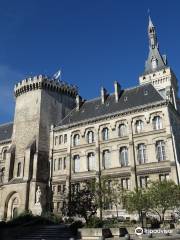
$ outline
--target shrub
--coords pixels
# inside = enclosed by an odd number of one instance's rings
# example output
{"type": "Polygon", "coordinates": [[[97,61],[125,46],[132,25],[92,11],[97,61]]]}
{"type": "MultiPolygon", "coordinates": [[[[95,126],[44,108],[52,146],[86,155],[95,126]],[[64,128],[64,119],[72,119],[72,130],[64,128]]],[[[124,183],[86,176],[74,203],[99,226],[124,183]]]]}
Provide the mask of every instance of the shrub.
{"type": "Polygon", "coordinates": [[[70,224],[74,222],[74,219],[70,217],[66,218],[64,218],[64,222],[67,224],[70,224]]]}
{"type": "Polygon", "coordinates": [[[75,234],[77,234],[77,231],[78,229],[83,227],[85,225],[81,222],[83,221],[78,220],[78,221],[73,222],[70,226],[71,231],[75,234]]]}
{"type": "Polygon", "coordinates": [[[87,224],[86,222],[86,227],[91,228],[99,228],[103,227],[103,221],[99,220],[101,219],[97,217],[92,217],[88,222],[87,224]]]}
{"type": "Polygon", "coordinates": [[[117,218],[109,218],[111,219],[107,219],[103,221],[103,227],[108,228],[119,227],[119,222],[117,218]]]}
{"type": "Polygon", "coordinates": [[[34,218],[34,217],[31,212],[26,211],[20,214],[16,217],[12,219],[7,222],[7,226],[14,226],[23,224],[33,220],[34,218]]]}
{"type": "Polygon", "coordinates": [[[154,217],[151,221],[151,228],[154,229],[160,228],[160,222],[155,218],[154,217]]]}

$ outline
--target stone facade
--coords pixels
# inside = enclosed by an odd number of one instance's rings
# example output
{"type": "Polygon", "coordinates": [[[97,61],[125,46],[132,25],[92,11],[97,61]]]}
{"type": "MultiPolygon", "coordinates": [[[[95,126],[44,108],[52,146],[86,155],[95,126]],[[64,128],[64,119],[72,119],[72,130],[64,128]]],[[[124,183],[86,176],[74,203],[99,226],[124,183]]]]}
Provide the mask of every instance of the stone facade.
{"type": "MultiPolygon", "coordinates": [[[[79,188],[84,182],[92,179],[98,181],[102,177],[107,176],[118,180],[124,189],[132,190],[136,187],[146,187],[150,180],[171,179],[179,184],[180,170],[179,166],[180,158],[180,147],[178,143],[180,139],[179,125],[180,127],[178,88],[176,76],[167,64],[166,58],[159,53],[155,28],[150,20],[148,28],[150,43],[150,51],[145,70],[139,79],[140,85],[136,87],[123,90],[118,82],[114,82],[114,93],[110,94],[102,87],[101,92],[101,97],[86,101],[79,96],[76,87],[42,75],[24,80],[16,85],[14,91],[16,100],[14,122],[6,124],[0,126],[0,219],[9,219],[26,210],[30,210],[35,214],[42,211],[51,210],[61,215],[61,208],[67,200],[67,194],[72,187],[79,188]]],[[[109,216],[115,215],[115,209],[110,205],[104,211],[104,215],[109,216]]],[[[119,208],[119,215],[126,215],[123,209],[119,208]]]]}

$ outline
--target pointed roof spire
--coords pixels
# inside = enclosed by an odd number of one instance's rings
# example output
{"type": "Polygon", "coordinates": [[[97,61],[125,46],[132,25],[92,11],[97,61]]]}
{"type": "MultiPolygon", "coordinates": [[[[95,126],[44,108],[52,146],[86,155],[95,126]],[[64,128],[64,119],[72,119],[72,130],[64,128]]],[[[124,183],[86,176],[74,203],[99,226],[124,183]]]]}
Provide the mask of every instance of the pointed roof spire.
{"type": "Polygon", "coordinates": [[[149,23],[148,28],[155,28],[152,22],[151,17],[149,14],[149,23]]]}
{"type": "Polygon", "coordinates": [[[148,29],[149,45],[149,55],[145,65],[145,73],[148,73],[156,71],[163,68],[167,66],[167,60],[165,55],[161,55],[159,49],[158,45],[156,32],[155,27],[151,19],[150,14],[149,17],[148,29]]]}

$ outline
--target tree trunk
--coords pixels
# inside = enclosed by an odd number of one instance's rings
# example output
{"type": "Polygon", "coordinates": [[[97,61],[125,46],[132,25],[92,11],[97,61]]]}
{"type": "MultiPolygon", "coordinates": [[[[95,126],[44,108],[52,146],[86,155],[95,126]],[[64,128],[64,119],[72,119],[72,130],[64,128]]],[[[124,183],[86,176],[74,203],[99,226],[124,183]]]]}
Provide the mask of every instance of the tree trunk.
{"type": "Polygon", "coordinates": [[[162,210],[162,219],[161,219],[164,226],[164,219],[165,211],[167,210],[163,209],[165,210],[162,210]]]}
{"type": "Polygon", "coordinates": [[[118,206],[116,205],[115,204],[116,208],[117,217],[118,219],[118,206]]]}

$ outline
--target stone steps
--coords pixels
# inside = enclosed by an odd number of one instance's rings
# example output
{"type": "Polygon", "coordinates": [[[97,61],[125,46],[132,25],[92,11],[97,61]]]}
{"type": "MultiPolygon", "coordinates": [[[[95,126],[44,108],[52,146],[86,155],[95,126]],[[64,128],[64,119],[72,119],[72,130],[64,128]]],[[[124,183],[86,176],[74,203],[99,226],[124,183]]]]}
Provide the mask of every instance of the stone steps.
{"type": "Polygon", "coordinates": [[[65,226],[61,226],[57,225],[58,226],[54,225],[56,226],[47,226],[41,227],[37,229],[33,232],[26,235],[27,234],[17,236],[15,239],[18,240],[75,240],[75,238],[73,234],[69,228],[65,226]]]}

